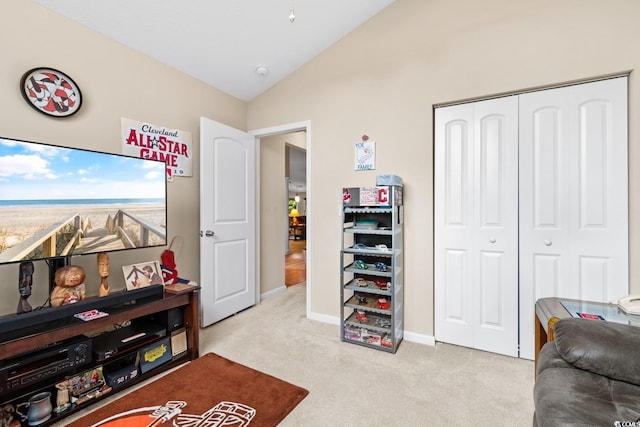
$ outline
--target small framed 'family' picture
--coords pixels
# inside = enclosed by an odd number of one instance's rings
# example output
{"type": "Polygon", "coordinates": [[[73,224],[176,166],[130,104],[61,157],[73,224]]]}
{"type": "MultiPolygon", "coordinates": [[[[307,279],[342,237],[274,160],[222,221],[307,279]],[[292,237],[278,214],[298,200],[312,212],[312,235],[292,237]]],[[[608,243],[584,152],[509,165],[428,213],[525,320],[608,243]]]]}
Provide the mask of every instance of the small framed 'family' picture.
{"type": "Polygon", "coordinates": [[[122,267],[127,290],[133,290],[152,285],[160,284],[164,284],[160,265],[159,261],[148,261],[150,262],[145,262],[122,267]]]}

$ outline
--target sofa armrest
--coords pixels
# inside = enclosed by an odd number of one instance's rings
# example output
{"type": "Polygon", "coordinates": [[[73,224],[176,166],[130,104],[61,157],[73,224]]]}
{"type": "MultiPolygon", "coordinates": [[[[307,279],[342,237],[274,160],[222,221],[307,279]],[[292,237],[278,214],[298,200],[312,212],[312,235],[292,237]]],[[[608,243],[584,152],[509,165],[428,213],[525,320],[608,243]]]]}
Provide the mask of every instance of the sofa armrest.
{"type": "Polygon", "coordinates": [[[555,342],[547,342],[541,349],[538,355],[536,367],[536,376],[540,375],[545,369],[562,368],[574,369],[574,366],[561,357],[557,350],[555,342]]]}
{"type": "Polygon", "coordinates": [[[561,357],[575,367],[614,379],[640,385],[640,327],[625,325],[611,322],[572,318],[558,320],[554,327],[554,331],[556,347],[561,357]]]}

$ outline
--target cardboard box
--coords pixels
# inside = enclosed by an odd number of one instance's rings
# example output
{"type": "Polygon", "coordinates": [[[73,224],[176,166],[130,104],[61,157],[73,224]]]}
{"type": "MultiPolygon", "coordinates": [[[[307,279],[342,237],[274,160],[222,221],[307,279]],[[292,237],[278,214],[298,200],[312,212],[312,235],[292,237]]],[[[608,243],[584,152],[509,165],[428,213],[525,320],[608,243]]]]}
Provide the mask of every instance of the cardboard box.
{"type": "Polygon", "coordinates": [[[343,206],[364,207],[389,207],[402,205],[402,187],[396,186],[378,186],[376,187],[359,187],[343,188],[343,206]]]}
{"type": "Polygon", "coordinates": [[[175,360],[181,357],[186,354],[188,349],[187,344],[187,337],[186,330],[183,326],[183,328],[178,329],[171,332],[171,341],[172,359],[175,360]]]}

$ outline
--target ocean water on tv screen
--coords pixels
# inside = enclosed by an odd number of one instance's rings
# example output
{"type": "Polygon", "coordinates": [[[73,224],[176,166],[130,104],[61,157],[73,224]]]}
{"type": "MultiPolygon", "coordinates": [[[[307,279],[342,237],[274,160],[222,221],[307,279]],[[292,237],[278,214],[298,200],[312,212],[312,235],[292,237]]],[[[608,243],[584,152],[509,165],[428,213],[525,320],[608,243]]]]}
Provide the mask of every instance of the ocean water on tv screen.
{"type": "Polygon", "coordinates": [[[107,199],[49,199],[27,200],[0,200],[0,209],[5,208],[18,208],[22,206],[26,206],[35,207],[40,205],[43,206],[55,206],[92,205],[129,205],[152,204],[157,204],[164,205],[164,199],[160,198],[142,198],[128,199],[122,198],[116,199],[111,198],[107,199]]]}

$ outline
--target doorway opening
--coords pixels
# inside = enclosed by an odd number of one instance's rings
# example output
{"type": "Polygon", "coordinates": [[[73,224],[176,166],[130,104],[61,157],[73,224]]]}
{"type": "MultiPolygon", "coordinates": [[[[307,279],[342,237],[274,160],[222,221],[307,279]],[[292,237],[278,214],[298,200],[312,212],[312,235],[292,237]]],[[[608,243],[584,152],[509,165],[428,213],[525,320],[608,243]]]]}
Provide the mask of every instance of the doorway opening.
{"type": "MultiPolygon", "coordinates": [[[[301,148],[286,141],[285,146],[285,177],[287,184],[287,202],[288,211],[287,244],[285,256],[285,286],[290,287],[306,281],[306,161],[306,149],[301,148]]],[[[304,141],[303,135],[290,134],[292,141],[304,141]]]]}
{"type": "MultiPolygon", "coordinates": [[[[302,188],[294,188],[293,199],[298,189],[300,198],[304,203],[303,211],[305,215],[305,245],[302,253],[304,269],[303,280],[306,284],[306,316],[311,318],[311,265],[305,261],[312,257],[312,236],[309,228],[312,218],[312,195],[308,188],[310,172],[311,140],[311,126],[309,121],[305,121],[268,128],[249,131],[257,140],[257,154],[260,172],[259,208],[257,214],[258,235],[260,254],[258,258],[259,284],[257,291],[257,300],[285,291],[285,255],[289,249],[289,220],[287,204],[289,194],[288,181],[283,173],[284,162],[276,161],[283,169],[279,170],[279,184],[270,181],[275,174],[267,173],[266,169],[273,167],[273,163],[268,157],[274,153],[271,137],[276,136],[301,150],[306,172],[302,188]],[[294,134],[300,142],[295,142],[294,134]]],[[[284,158],[284,144],[281,149],[284,158]]]]}

